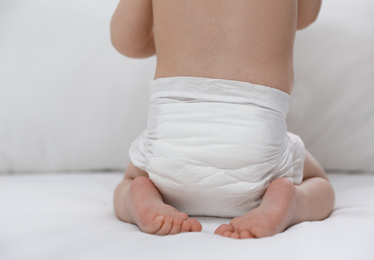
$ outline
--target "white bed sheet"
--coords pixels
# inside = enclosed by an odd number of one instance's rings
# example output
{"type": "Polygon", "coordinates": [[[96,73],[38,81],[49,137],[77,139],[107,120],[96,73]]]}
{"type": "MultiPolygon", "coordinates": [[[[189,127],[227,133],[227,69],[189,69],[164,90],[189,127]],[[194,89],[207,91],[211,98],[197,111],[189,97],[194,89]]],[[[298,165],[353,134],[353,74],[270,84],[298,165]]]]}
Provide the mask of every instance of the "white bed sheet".
{"type": "Polygon", "coordinates": [[[213,234],[216,227],[230,220],[215,218],[199,218],[203,225],[203,231],[199,233],[187,233],[162,237],[142,233],[136,226],[121,222],[115,216],[112,209],[112,195],[115,185],[122,179],[123,173],[76,173],[72,174],[39,175],[33,176],[0,176],[0,260],[21,259],[176,259],[234,259],[238,258],[255,259],[374,259],[374,176],[361,174],[329,174],[337,195],[335,210],[329,219],[318,222],[306,222],[292,227],[282,233],[272,237],[260,239],[237,240],[220,237],[213,234]]]}

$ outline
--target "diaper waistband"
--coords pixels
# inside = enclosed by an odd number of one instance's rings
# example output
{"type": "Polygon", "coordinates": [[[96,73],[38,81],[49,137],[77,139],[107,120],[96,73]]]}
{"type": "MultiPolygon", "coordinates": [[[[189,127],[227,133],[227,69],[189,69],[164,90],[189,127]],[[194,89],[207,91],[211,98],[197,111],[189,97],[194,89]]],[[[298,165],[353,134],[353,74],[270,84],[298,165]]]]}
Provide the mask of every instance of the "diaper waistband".
{"type": "Polygon", "coordinates": [[[182,100],[191,100],[204,102],[217,102],[241,104],[253,104],[281,112],[285,117],[288,110],[290,95],[278,89],[246,82],[230,80],[198,77],[166,77],[155,79],[149,83],[150,98],[151,102],[156,99],[161,98],[182,98],[182,100]]]}

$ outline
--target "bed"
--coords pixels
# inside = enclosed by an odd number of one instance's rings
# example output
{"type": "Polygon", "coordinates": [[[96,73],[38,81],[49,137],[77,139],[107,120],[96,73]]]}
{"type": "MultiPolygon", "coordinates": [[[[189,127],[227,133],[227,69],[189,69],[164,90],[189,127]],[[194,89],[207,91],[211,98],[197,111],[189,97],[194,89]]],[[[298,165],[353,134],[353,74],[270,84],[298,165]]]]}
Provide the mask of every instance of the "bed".
{"type": "Polygon", "coordinates": [[[221,223],[228,223],[230,219],[210,218],[198,218],[204,227],[201,233],[187,233],[163,237],[142,233],[136,226],[119,222],[114,215],[112,208],[112,196],[115,185],[121,180],[123,173],[111,173],[103,172],[91,174],[77,172],[73,174],[49,174],[33,176],[5,176],[0,183],[1,197],[0,206],[1,210],[0,225],[1,229],[0,252],[0,259],[127,259],[233,259],[237,258],[255,259],[374,259],[374,175],[333,173],[329,175],[337,194],[335,210],[328,219],[318,222],[305,222],[290,228],[282,233],[269,238],[244,240],[235,240],[214,235],[214,231],[221,223]]]}
{"type": "Polygon", "coordinates": [[[148,97],[147,82],[152,79],[156,61],[154,57],[138,60],[122,57],[111,47],[109,36],[109,21],[117,2],[113,0],[67,0],[61,3],[39,0],[6,0],[1,3],[0,16],[0,259],[173,259],[234,259],[238,257],[248,259],[374,259],[374,102],[374,3],[370,0],[324,0],[318,21],[310,27],[298,33],[295,46],[295,85],[287,118],[289,130],[301,136],[306,146],[326,170],[336,193],[336,204],[330,217],[322,221],[302,223],[291,227],[284,232],[268,238],[240,240],[230,239],[214,235],[215,228],[231,220],[222,218],[198,217],[204,227],[201,233],[187,233],[162,237],[142,233],[136,226],[119,221],[114,214],[112,204],[113,190],[122,178],[128,159],[127,152],[131,142],[145,128],[148,97]]]}

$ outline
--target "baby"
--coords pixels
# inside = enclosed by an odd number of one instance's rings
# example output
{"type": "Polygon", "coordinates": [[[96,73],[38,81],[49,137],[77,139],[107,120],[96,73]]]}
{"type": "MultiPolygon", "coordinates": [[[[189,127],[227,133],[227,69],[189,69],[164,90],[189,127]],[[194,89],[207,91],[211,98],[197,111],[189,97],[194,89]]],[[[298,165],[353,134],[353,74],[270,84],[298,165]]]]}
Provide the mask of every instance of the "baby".
{"type": "Polygon", "coordinates": [[[162,235],[201,231],[202,227],[198,220],[189,216],[212,216],[233,218],[229,224],[222,224],[216,229],[215,234],[233,238],[260,238],[280,233],[292,225],[305,221],[323,220],[331,213],[334,203],[334,192],[321,166],[304,147],[300,137],[287,132],[286,119],[289,99],[293,85],[293,48],[296,30],[305,28],[316,19],[322,0],[185,0],[120,0],[111,22],[111,37],[114,47],[125,56],[139,58],[157,55],[155,78],[149,85],[150,99],[147,128],[133,143],[129,153],[131,161],[126,170],[124,179],[116,188],[114,196],[114,209],[118,218],[124,222],[136,224],[143,232],[162,235]]]}

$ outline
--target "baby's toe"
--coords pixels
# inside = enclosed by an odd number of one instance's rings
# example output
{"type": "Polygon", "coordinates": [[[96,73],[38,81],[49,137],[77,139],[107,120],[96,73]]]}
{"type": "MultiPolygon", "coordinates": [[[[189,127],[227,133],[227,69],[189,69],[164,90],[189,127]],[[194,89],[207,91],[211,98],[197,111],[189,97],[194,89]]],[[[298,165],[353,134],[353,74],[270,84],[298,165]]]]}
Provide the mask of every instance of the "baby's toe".
{"type": "Polygon", "coordinates": [[[183,220],[179,218],[174,218],[173,225],[169,233],[170,234],[175,234],[180,233],[182,228],[183,220]]]}
{"type": "Polygon", "coordinates": [[[240,239],[240,234],[237,232],[233,232],[230,236],[230,238],[240,239]]]}
{"type": "Polygon", "coordinates": [[[232,226],[228,224],[224,224],[220,225],[215,231],[215,234],[218,235],[219,235],[223,236],[225,232],[230,231],[232,233],[234,231],[232,226]]]}
{"type": "Polygon", "coordinates": [[[191,224],[191,231],[194,232],[200,232],[202,230],[202,226],[200,222],[198,220],[191,218],[188,220],[191,224]]]}
{"type": "Polygon", "coordinates": [[[190,222],[191,221],[183,221],[181,229],[181,232],[190,232],[192,228],[192,226],[190,222]]]}
{"type": "Polygon", "coordinates": [[[154,234],[160,230],[163,225],[165,217],[162,215],[157,215],[152,221],[147,223],[148,222],[142,221],[144,222],[139,222],[139,228],[144,232],[150,234],[154,234]]]}
{"type": "Polygon", "coordinates": [[[229,231],[225,231],[222,236],[230,238],[228,237],[232,237],[230,236],[234,233],[233,232],[228,230],[229,231]]]}
{"type": "Polygon", "coordinates": [[[163,221],[163,225],[161,227],[155,234],[157,235],[161,235],[161,236],[169,234],[173,226],[173,218],[170,216],[166,216],[163,221]]]}
{"type": "Polygon", "coordinates": [[[242,231],[240,234],[240,238],[243,239],[254,238],[254,236],[250,233],[247,231],[242,231]]]}

